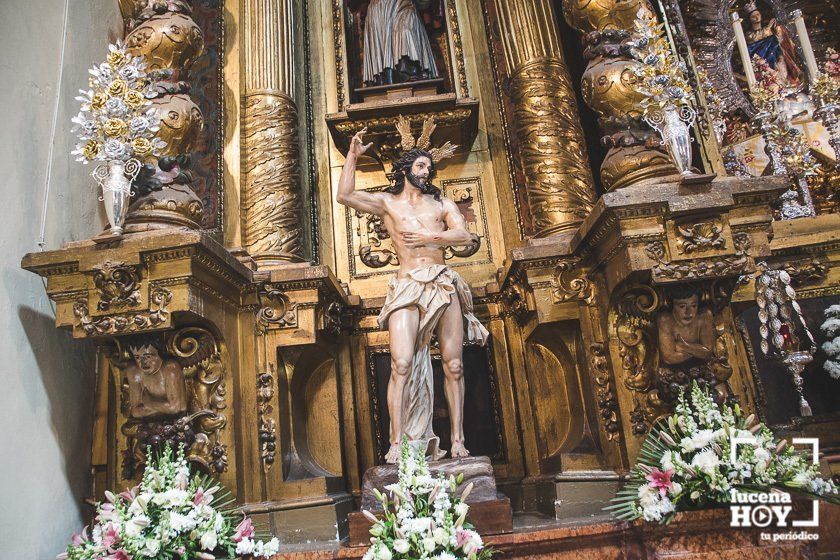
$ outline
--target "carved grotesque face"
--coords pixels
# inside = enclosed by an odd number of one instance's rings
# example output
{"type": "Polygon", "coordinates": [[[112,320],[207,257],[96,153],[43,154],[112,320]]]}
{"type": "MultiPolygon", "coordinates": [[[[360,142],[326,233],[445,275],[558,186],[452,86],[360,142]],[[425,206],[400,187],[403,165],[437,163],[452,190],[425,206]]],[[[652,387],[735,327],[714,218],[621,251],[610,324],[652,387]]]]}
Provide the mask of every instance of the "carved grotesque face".
{"type": "Polygon", "coordinates": [[[427,181],[432,168],[431,160],[428,157],[422,156],[416,159],[412,165],[411,169],[411,173],[419,183],[423,184],[427,181]]]}
{"type": "Polygon", "coordinates": [[[699,300],[698,296],[695,294],[685,298],[675,298],[673,304],[673,308],[672,312],[674,317],[677,322],[683,325],[688,325],[693,322],[697,315],[699,300]]]}
{"type": "Polygon", "coordinates": [[[132,354],[137,365],[143,373],[148,374],[157,372],[161,367],[163,363],[163,360],[156,349],[153,346],[150,345],[139,348],[132,348],[132,354]]]}

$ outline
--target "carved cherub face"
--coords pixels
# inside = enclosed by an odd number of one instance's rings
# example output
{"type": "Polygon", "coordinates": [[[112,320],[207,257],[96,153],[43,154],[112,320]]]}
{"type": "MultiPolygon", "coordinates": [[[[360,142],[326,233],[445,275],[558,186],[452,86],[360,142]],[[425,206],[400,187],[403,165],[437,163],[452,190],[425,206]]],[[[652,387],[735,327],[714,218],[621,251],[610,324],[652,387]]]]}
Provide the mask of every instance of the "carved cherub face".
{"type": "Polygon", "coordinates": [[[146,345],[139,348],[131,348],[131,352],[136,364],[141,371],[146,374],[151,374],[156,372],[163,366],[163,360],[155,347],[151,345],[146,345]]]}
{"type": "Polygon", "coordinates": [[[762,16],[760,12],[761,11],[755,10],[751,12],[750,11],[749,18],[750,22],[755,26],[760,26],[762,20],[762,16]]]}
{"type": "Polygon", "coordinates": [[[411,169],[411,174],[422,184],[426,183],[432,168],[432,162],[428,157],[420,156],[413,162],[411,169]]]}
{"type": "Polygon", "coordinates": [[[699,298],[697,294],[694,294],[685,298],[676,298],[673,300],[672,313],[675,319],[679,324],[688,325],[692,323],[697,316],[699,302],[699,298]]]}

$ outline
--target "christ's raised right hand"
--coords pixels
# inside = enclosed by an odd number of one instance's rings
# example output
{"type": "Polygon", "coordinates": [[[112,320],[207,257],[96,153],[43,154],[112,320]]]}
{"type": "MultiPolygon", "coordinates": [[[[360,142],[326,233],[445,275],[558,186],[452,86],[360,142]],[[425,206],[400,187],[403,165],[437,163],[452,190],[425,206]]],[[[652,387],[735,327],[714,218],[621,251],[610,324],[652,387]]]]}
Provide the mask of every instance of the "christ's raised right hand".
{"type": "Polygon", "coordinates": [[[367,144],[363,144],[363,136],[367,131],[367,126],[355,134],[351,140],[350,146],[348,151],[348,155],[352,155],[359,156],[363,154],[372,146],[372,142],[367,144]]]}

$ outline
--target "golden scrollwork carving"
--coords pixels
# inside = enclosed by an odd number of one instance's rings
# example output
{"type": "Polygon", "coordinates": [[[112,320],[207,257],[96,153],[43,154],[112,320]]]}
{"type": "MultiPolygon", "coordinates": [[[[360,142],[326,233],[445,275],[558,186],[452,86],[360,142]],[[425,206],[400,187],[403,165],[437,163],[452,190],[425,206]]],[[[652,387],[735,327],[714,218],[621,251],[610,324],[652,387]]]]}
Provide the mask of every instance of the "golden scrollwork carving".
{"type": "Polygon", "coordinates": [[[501,298],[504,305],[504,314],[513,316],[518,322],[523,322],[526,318],[531,309],[528,301],[532,297],[531,290],[524,272],[518,271],[511,276],[507,281],[502,291],[501,298]]]}
{"type": "Polygon", "coordinates": [[[258,333],[264,333],[272,329],[279,328],[292,327],[297,325],[297,304],[292,302],[285,292],[273,285],[267,283],[259,290],[258,295],[260,306],[256,312],[257,326],[258,333]]]}
{"type": "Polygon", "coordinates": [[[402,146],[402,138],[397,128],[400,117],[407,121],[411,129],[419,131],[425,122],[431,119],[436,123],[435,138],[439,141],[452,141],[460,151],[470,149],[470,144],[465,143],[462,135],[475,115],[475,106],[471,107],[457,107],[453,109],[431,112],[356,120],[346,120],[335,123],[334,130],[338,137],[336,141],[338,148],[346,153],[350,138],[362,129],[367,128],[366,139],[373,142],[372,152],[382,162],[395,161],[404,150],[402,146]]]}
{"type": "Polygon", "coordinates": [[[242,164],[245,175],[242,206],[244,219],[243,228],[243,242],[249,253],[259,264],[274,264],[286,261],[300,261],[303,257],[302,230],[302,202],[300,192],[300,177],[297,120],[297,109],[293,100],[284,94],[255,93],[245,96],[243,139],[245,147],[242,164]]]}
{"type": "Polygon", "coordinates": [[[635,392],[646,392],[653,386],[655,372],[653,349],[655,342],[652,338],[651,331],[653,325],[652,314],[660,305],[660,295],[653,289],[647,286],[640,286],[624,294],[618,305],[616,324],[616,336],[620,344],[619,356],[621,361],[622,379],[626,388],[635,392]]]}
{"type": "Polygon", "coordinates": [[[573,300],[580,300],[591,304],[594,294],[592,284],[585,276],[579,267],[580,263],[579,260],[569,260],[560,262],[555,268],[551,281],[553,299],[555,303],[561,303],[573,300]]]}
{"type": "Polygon", "coordinates": [[[182,72],[187,71],[203,52],[204,46],[203,36],[200,28],[189,15],[169,12],[161,15],[157,15],[139,24],[126,36],[126,44],[133,55],[143,57],[149,69],[169,69],[182,72]]]}
{"type": "Polygon", "coordinates": [[[609,441],[613,441],[620,438],[620,422],[618,416],[618,402],[611,383],[605,346],[601,343],[595,343],[590,346],[590,365],[594,383],[596,388],[596,396],[600,414],[601,423],[609,441]]]}
{"type": "Polygon", "coordinates": [[[140,332],[164,326],[169,317],[169,312],[166,307],[172,299],[172,293],[165,288],[159,287],[151,288],[149,310],[132,313],[113,314],[95,318],[90,316],[87,297],[81,297],[76,300],[73,307],[74,314],[78,321],[75,328],[88,336],[100,336],[140,332]]]}
{"type": "Polygon", "coordinates": [[[257,374],[257,410],[259,418],[258,434],[260,447],[260,455],[263,465],[264,472],[268,472],[275,461],[276,447],[276,423],[271,416],[273,409],[271,403],[275,394],[275,372],[273,364],[269,364],[268,370],[257,374]]]}
{"type": "Polygon", "coordinates": [[[511,76],[511,96],[514,107],[514,121],[525,177],[527,195],[536,237],[544,237],[574,229],[590,212],[594,203],[594,190],[583,133],[576,111],[574,95],[567,69],[561,59],[530,60],[511,76]]]}
{"type": "Polygon", "coordinates": [[[128,265],[123,262],[107,261],[93,269],[93,282],[99,293],[99,301],[96,308],[101,311],[106,311],[114,307],[139,306],[141,296],[140,291],[141,274],[138,265],[128,265]]]}
{"type": "Polygon", "coordinates": [[[678,224],[676,226],[677,238],[677,248],[680,253],[687,254],[715,249],[725,249],[726,245],[726,240],[723,236],[723,223],[718,219],[695,222],[678,224]]]}
{"type": "Polygon", "coordinates": [[[652,242],[645,247],[645,252],[649,258],[657,263],[652,269],[654,280],[690,280],[704,278],[741,275],[750,272],[754,267],[752,259],[748,253],[751,243],[749,234],[742,232],[733,234],[733,242],[735,250],[735,256],[715,257],[676,262],[668,261],[665,245],[660,241],[652,242]]]}
{"type": "Polygon", "coordinates": [[[791,278],[791,283],[795,288],[820,283],[826,279],[828,274],[829,268],[823,260],[815,258],[809,260],[785,263],[783,267],[791,278]]]}
{"type": "Polygon", "coordinates": [[[343,0],[333,0],[332,7],[333,38],[335,43],[335,53],[334,57],[335,67],[337,99],[338,111],[344,111],[346,102],[345,98],[344,71],[344,60],[343,47],[344,39],[342,10],[343,12],[343,0]]]}

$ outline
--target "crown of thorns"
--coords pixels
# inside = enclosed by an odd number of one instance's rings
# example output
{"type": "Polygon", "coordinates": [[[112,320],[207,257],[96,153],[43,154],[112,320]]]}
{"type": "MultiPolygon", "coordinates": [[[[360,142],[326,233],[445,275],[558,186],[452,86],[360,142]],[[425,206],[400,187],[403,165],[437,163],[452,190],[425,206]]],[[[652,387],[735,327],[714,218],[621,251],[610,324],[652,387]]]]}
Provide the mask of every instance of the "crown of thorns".
{"type": "Polygon", "coordinates": [[[420,136],[415,139],[411,131],[411,122],[400,114],[396,126],[396,128],[401,137],[401,146],[404,152],[417,148],[427,151],[431,156],[432,162],[436,164],[445,159],[452,157],[458,146],[448,141],[439,147],[431,148],[431,138],[432,134],[436,128],[435,117],[429,117],[424,120],[420,136]]]}

